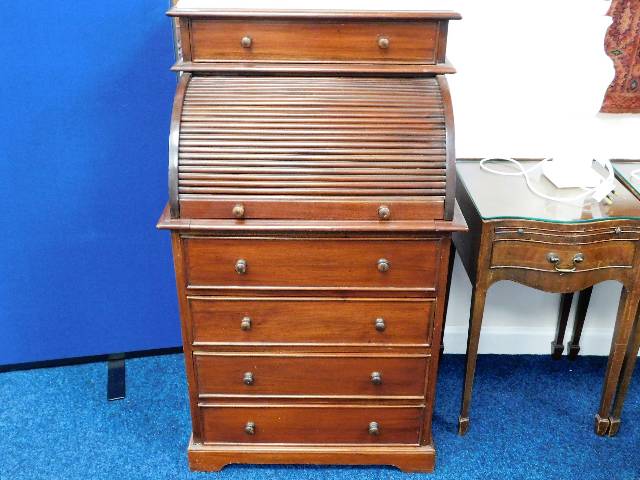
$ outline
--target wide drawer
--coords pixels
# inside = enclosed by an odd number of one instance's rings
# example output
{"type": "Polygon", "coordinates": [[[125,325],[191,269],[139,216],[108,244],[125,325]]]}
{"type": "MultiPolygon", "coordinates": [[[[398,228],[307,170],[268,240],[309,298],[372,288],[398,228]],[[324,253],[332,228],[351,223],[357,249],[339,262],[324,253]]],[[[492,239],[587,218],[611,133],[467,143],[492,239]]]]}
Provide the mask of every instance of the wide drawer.
{"type": "Polygon", "coordinates": [[[398,344],[427,345],[431,343],[432,324],[435,306],[435,300],[409,299],[383,299],[379,300],[304,298],[265,298],[189,297],[193,341],[195,345],[226,343],[277,343],[372,344],[398,344]]]}
{"type": "Polygon", "coordinates": [[[235,407],[231,406],[220,405],[201,408],[203,429],[203,442],[208,443],[269,443],[380,444],[417,444],[419,440],[423,408],[419,407],[317,406],[289,406],[285,407],[266,405],[235,407]]]}
{"type": "Polygon", "coordinates": [[[440,240],[398,240],[376,239],[358,240],[329,238],[317,239],[276,239],[218,238],[185,236],[184,241],[185,258],[187,269],[187,283],[189,287],[306,287],[329,288],[334,289],[349,288],[380,289],[389,288],[434,290],[436,284],[440,254],[440,240]]]}
{"type": "Polygon", "coordinates": [[[336,396],[407,396],[419,398],[424,397],[426,376],[429,357],[421,354],[394,355],[388,354],[306,354],[193,352],[200,395],[268,395],[272,396],[289,395],[336,396]]]}
{"type": "Polygon", "coordinates": [[[496,231],[491,257],[491,268],[516,268],[547,272],[569,273],[618,268],[632,268],[637,240],[637,233],[621,231],[617,233],[611,229],[605,229],[582,232],[570,232],[549,230],[513,229],[504,228],[496,231]]]}
{"type": "Polygon", "coordinates": [[[224,60],[257,61],[375,61],[436,63],[440,21],[435,20],[415,21],[348,21],[305,19],[288,20],[192,19],[190,31],[191,54],[193,62],[208,62],[224,60]]]}

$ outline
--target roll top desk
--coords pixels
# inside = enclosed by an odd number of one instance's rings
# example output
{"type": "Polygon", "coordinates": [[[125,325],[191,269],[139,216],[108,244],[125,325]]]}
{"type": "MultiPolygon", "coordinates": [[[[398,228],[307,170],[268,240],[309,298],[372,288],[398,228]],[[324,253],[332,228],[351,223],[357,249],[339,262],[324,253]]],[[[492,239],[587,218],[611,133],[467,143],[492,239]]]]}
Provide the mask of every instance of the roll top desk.
{"type": "Polygon", "coordinates": [[[216,471],[229,463],[391,464],[408,471],[432,471],[435,457],[431,426],[452,232],[467,229],[454,203],[455,171],[452,109],[445,74],[454,72],[445,59],[448,20],[460,18],[453,12],[229,11],[204,8],[182,0],[168,13],[178,20],[178,61],[174,67],[180,74],[172,115],[169,148],[169,203],[157,226],[171,230],[193,430],[188,452],[191,469],[216,471]]]}

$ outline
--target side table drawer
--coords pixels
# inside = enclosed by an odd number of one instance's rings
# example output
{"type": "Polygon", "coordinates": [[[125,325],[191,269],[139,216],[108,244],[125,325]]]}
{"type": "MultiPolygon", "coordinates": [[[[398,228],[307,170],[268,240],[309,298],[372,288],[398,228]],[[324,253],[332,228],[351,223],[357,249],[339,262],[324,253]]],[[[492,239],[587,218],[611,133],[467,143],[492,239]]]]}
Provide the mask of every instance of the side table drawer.
{"type": "Polygon", "coordinates": [[[567,234],[563,237],[549,237],[545,240],[519,240],[513,239],[503,240],[498,237],[494,240],[490,264],[492,268],[515,268],[546,272],[572,273],[615,268],[632,268],[636,247],[636,241],[631,239],[604,239],[592,240],[587,236],[586,238],[574,237],[575,242],[566,243],[567,234]]]}
{"type": "Polygon", "coordinates": [[[205,443],[288,443],[359,444],[417,444],[419,440],[423,407],[394,407],[342,406],[278,406],[262,405],[238,407],[234,406],[217,405],[201,407],[203,426],[203,439],[205,443]]]}
{"type": "Polygon", "coordinates": [[[195,345],[226,343],[307,343],[360,344],[413,344],[430,345],[435,301],[423,299],[383,299],[379,300],[316,298],[254,298],[248,299],[233,297],[189,297],[193,341],[195,345]]]}
{"type": "Polygon", "coordinates": [[[266,395],[361,396],[410,396],[418,398],[424,396],[428,357],[420,354],[400,356],[377,354],[349,354],[345,353],[325,354],[214,353],[194,352],[194,359],[199,390],[201,394],[248,395],[266,395]]]}
{"type": "Polygon", "coordinates": [[[435,289],[440,253],[440,240],[401,240],[373,239],[359,240],[327,238],[319,239],[288,239],[266,238],[258,239],[230,238],[185,237],[184,243],[187,268],[188,287],[309,287],[332,288],[392,288],[435,289]]]}

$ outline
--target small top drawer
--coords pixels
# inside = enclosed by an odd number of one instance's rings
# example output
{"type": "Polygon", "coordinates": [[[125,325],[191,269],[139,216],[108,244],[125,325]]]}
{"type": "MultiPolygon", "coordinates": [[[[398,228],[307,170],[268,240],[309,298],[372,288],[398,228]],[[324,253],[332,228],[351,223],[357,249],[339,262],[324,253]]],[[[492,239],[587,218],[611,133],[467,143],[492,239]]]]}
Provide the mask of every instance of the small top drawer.
{"type": "Polygon", "coordinates": [[[191,23],[191,53],[193,62],[209,62],[222,60],[297,61],[379,61],[436,63],[437,41],[440,22],[434,21],[383,22],[379,21],[324,21],[300,19],[290,20],[263,19],[257,20],[219,19],[193,19],[191,23]]]}
{"type": "Polygon", "coordinates": [[[401,12],[385,11],[362,11],[358,12],[338,11],[291,11],[279,10],[263,11],[187,8],[189,2],[181,1],[167,13],[180,18],[180,30],[182,50],[185,62],[208,63],[231,61],[244,62],[337,63],[383,63],[432,65],[444,63],[448,21],[461,18],[458,13],[445,11],[407,11],[401,12]]]}

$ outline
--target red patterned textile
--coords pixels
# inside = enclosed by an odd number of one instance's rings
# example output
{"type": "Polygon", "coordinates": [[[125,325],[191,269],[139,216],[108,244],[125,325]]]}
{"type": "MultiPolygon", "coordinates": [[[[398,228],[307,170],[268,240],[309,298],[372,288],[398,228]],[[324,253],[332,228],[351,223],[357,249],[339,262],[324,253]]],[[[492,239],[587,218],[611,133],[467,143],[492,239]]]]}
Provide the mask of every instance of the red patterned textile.
{"type": "Polygon", "coordinates": [[[608,15],[613,16],[613,22],[608,29],[605,39],[605,49],[608,56],[613,60],[615,71],[614,79],[607,89],[601,109],[602,112],[613,113],[640,113],[640,0],[612,0],[608,15]]]}

